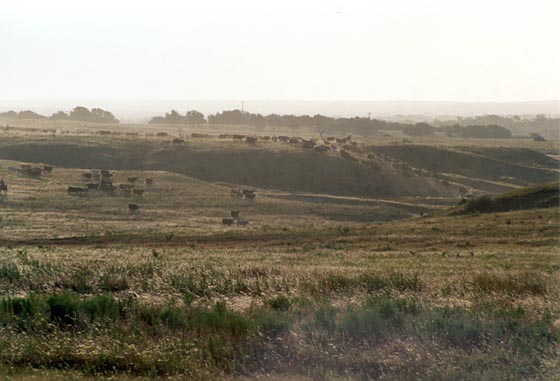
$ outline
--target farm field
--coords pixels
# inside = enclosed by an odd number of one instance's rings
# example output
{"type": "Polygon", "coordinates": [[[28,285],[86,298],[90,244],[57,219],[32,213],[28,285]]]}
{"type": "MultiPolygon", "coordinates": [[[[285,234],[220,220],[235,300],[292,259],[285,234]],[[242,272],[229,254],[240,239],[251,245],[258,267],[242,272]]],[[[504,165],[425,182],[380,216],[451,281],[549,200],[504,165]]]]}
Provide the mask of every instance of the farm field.
{"type": "MultiPolygon", "coordinates": [[[[454,140],[420,140],[404,144],[396,138],[357,139],[349,160],[340,155],[341,147],[322,153],[305,151],[300,145],[260,140],[254,145],[217,137],[194,139],[169,127],[169,137],[100,136],[93,130],[110,128],[93,125],[80,126],[63,124],[73,134],[45,133],[34,130],[4,130],[0,136],[0,176],[8,185],[8,193],[0,195],[0,378],[22,380],[110,378],[120,380],[152,379],[291,380],[473,380],[522,379],[544,380],[560,378],[560,270],[558,184],[557,144],[553,142],[454,140]],[[93,191],[70,195],[68,187],[85,187],[84,175],[94,169],[110,170],[114,184],[126,184],[130,177],[139,178],[135,187],[145,191],[139,196],[93,191]],[[53,173],[32,177],[17,170],[23,165],[45,166],[54,165],[53,173]],[[232,195],[232,189],[252,189],[257,196],[254,200],[232,195]],[[235,210],[246,224],[223,225],[235,210]],[[173,134],[187,138],[181,145],[171,145],[173,134]],[[139,211],[129,210],[130,203],[139,205],[139,211]],[[149,188],[145,183],[146,177],[155,181],[149,188]]],[[[34,127],[51,128],[44,120],[34,127]]]]}

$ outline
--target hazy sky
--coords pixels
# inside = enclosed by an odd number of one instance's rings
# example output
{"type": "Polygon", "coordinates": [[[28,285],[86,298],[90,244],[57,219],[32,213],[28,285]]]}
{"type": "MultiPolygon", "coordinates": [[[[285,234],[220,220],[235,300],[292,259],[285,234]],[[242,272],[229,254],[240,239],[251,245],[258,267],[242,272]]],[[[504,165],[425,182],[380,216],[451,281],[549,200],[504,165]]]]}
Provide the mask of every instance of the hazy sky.
{"type": "Polygon", "coordinates": [[[128,0],[65,1],[23,0],[1,2],[0,8],[0,100],[29,99],[200,99],[323,100],[413,100],[508,101],[560,99],[560,55],[558,50],[560,5],[559,0],[330,0],[246,0],[150,1],[128,0]]]}

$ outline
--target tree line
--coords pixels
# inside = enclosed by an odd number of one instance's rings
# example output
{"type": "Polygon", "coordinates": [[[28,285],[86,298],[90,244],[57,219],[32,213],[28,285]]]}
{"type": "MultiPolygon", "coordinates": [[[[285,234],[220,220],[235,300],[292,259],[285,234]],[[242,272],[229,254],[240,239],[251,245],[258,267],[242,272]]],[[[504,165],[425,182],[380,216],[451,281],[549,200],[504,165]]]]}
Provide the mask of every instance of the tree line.
{"type": "Polygon", "coordinates": [[[20,112],[11,111],[0,113],[0,117],[6,118],[23,119],[38,119],[61,120],[71,120],[87,122],[102,123],[119,123],[119,121],[111,112],[98,108],[92,108],[90,111],[87,107],[78,106],[69,112],[59,111],[54,113],[50,116],[42,115],[30,110],[18,111],[20,112]]]}

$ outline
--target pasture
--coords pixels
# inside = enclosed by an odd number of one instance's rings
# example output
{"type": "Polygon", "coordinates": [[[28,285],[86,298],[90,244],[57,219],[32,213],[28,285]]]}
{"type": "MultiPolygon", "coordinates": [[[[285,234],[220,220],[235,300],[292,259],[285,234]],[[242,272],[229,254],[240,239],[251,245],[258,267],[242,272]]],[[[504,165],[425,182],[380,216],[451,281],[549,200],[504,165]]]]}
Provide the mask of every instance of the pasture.
{"type": "Polygon", "coordinates": [[[102,136],[77,130],[108,127],[61,125],[76,129],[70,134],[50,134],[37,131],[3,131],[0,147],[0,175],[10,187],[0,201],[0,377],[7,379],[85,379],[105,377],[113,379],[334,380],[441,380],[554,379],[560,377],[560,264],[558,207],[500,212],[456,214],[448,210],[466,196],[480,195],[491,189],[506,191],[554,179],[559,168],[545,158],[556,149],[553,143],[515,140],[503,143],[503,149],[526,149],[526,156],[488,150],[489,143],[447,141],[441,144],[422,140],[396,148],[394,137],[376,141],[361,140],[354,154],[361,162],[342,159],[338,151],[325,154],[304,151],[298,146],[259,140],[255,146],[227,140],[191,138],[169,126],[169,133],[187,140],[182,146],[172,146],[171,137],[102,136]],[[125,184],[130,176],[139,178],[136,188],[146,190],[141,196],[95,191],[69,195],[68,186],[84,187],[83,172],[104,168],[113,172],[113,184],[125,184]],[[440,155],[444,149],[468,159],[459,174],[426,163],[422,155],[440,155]],[[55,164],[52,173],[33,178],[10,169],[26,164],[55,164]],[[223,225],[222,219],[230,217],[237,210],[248,225],[223,225]],[[232,189],[255,189],[255,200],[232,196],[232,189]],[[132,214],[127,206],[135,202],[141,208],[132,214]],[[481,157],[493,161],[494,166],[480,165],[481,157]],[[152,188],[144,184],[147,177],[155,179],[152,188]],[[504,176],[508,168],[519,176],[504,176]],[[290,182],[291,177],[314,179],[290,182]]]}

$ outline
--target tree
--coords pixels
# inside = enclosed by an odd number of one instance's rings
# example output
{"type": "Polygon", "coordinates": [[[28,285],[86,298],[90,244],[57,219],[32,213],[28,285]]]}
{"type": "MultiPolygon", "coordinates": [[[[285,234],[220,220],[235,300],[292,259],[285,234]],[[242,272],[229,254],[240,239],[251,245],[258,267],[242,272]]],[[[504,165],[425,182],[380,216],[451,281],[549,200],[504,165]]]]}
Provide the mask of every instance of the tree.
{"type": "Polygon", "coordinates": [[[207,123],[204,114],[200,112],[195,110],[191,110],[191,111],[186,112],[186,116],[185,118],[186,122],[192,125],[201,124],[207,123]]]}
{"type": "Polygon", "coordinates": [[[58,111],[58,112],[52,114],[49,118],[49,119],[54,120],[65,120],[69,118],[69,115],[66,113],[62,111],[58,111]]]}

